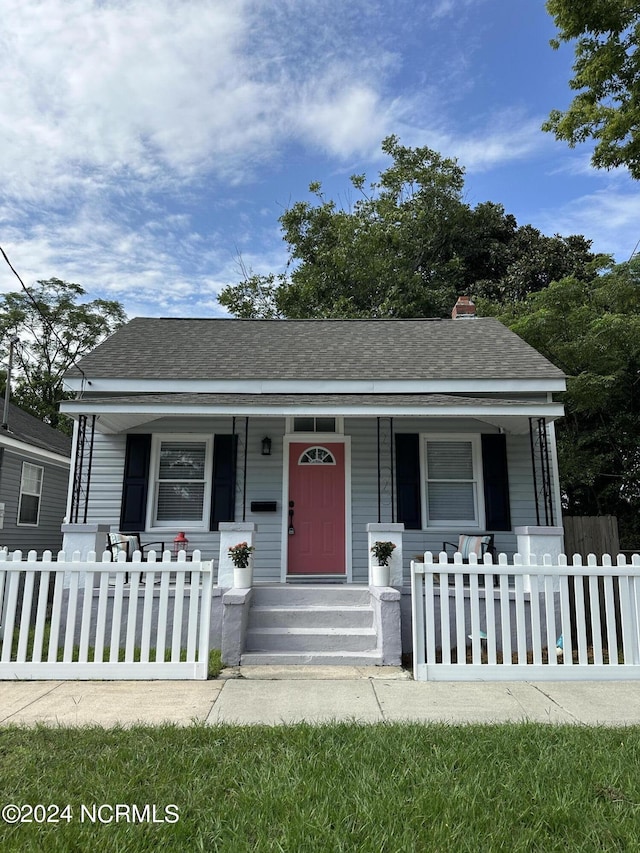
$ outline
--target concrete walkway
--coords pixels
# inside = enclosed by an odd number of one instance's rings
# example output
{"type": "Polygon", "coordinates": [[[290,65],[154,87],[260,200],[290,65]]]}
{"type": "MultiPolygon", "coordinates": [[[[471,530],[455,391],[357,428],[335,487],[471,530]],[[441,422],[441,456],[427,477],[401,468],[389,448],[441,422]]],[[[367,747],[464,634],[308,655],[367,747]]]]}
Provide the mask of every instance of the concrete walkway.
{"type": "Polygon", "coordinates": [[[224,677],[210,681],[31,681],[0,682],[0,725],[127,726],[137,723],[153,725],[169,722],[177,725],[230,723],[279,725],[305,721],[315,723],[343,720],[365,722],[436,721],[454,724],[526,721],[596,725],[640,725],[640,682],[503,682],[499,683],[415,682],[402,669],[389,667],[260,667],[224,670],[224,677]]]}

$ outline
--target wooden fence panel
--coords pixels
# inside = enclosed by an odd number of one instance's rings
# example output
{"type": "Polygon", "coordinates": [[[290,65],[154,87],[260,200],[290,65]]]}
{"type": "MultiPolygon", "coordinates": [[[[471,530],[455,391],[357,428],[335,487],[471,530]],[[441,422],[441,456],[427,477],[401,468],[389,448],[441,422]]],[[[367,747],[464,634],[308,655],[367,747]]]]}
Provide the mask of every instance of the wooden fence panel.
{"type": "Polygon", "coordinates": [[[620,553],[617,517],[607,515],[605,516],[564,516],[563,520],[565,547],[566,554],[570,556],[577,554],[584,555],[593,554],[600,559],[606,554],[611,555],[620,553]]]}

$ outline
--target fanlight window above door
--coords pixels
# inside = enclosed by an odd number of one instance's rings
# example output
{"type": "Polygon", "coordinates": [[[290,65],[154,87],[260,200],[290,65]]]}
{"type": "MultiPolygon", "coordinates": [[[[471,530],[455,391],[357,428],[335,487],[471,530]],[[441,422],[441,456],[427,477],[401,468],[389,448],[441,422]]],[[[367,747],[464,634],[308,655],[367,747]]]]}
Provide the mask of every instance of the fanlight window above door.
{"type": "Polygon", "coordinates": [[[301,465],[335,465],[336,463],[335,459],[331,452],[325,448],[320,446],[315,446],[304,451],[300,457],[298,464],[301,465]]]}

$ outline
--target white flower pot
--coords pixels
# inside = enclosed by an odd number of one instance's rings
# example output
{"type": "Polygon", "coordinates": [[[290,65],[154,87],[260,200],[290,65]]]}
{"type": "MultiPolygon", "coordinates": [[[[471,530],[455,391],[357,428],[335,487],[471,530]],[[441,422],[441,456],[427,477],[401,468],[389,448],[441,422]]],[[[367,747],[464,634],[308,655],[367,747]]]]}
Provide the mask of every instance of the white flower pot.
{"type": "Polygon", "coordinates": [[[252,587],[253,579],[253,558],[252,554],[249,558],[249,565],[246,567],[238,567],[234,566],[233,571],[233,582],[234,588],[243,589],[247,589],[252,587]]]}
{"type": "Polygon", "coordinates": [[[387,565],[383,566],[373,564],[371,568],[372,576],[372,584],[375,586],[380,586],[385,587],[390,585],[390,566],[387,565]]]}

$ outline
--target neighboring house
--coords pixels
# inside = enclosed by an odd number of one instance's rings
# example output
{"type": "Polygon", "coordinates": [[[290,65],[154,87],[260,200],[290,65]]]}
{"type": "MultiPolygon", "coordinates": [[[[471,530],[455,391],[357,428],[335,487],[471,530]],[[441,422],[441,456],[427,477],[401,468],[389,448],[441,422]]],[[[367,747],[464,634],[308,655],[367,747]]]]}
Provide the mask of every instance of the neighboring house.
{"type": "Polygon", "coordinates": [[[441,551],[443,541],[456,542],[459,533],[493,534],[497,551],[515,552],[517,526],[552,527],[561,523],[553,421],[564,412],[551,396],[565,389],[564,374],[494,318],[476,318],[471,304],[462,297],[450,320],[268,320],[135,318],[89,354],[65,379],[78,398],[61,406],[76,421],[73,484],[67,515],[71,521],[109,525],[113,531],[140,531],[142,541],[163,540],[170,546],[180,531],[207,558],[218,556],[221,522],[255,522],[255,582],[313,579],[367,583],[369,562],[367,524],[403,522],[404,579],[407,583],[410,558],[426,550],[441,551]]]}
{"type": "Polygon", "coordinates": [[[19,549],[26,553],[30,550],[58,552],[62,544],[61,526],[67,502],[71,449],[71,438],[9,403],[7,421],[0,429],[0,547],[5,547],[10,551],[19,549]]]}

